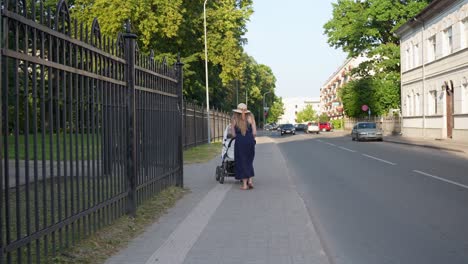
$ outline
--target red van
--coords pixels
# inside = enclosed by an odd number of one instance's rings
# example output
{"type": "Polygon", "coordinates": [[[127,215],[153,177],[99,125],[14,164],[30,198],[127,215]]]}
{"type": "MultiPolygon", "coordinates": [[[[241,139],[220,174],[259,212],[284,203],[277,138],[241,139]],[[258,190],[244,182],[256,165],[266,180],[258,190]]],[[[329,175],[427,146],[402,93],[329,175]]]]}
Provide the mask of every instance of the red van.
{"type": "Polygon", "coordinates": [[[319,123],[319,130],[324,132],[327,131],[327,132],[331,131],[332,127],[332,124],[329,122],[323,122],[319,123]]]}

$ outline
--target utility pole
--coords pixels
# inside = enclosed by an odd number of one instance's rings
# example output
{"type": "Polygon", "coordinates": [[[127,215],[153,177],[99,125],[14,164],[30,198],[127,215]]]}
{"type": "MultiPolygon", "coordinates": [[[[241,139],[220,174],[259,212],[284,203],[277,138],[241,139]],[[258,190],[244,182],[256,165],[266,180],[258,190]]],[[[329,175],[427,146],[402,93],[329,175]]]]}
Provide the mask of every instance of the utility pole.
{"type": "Polygon", "coordinates": [[[266,109],[265,96],[270,93],[272,92],[270,91],[263,94],[263,129],[265,125],[265,118],[266,120],[265,113],[266,109]]]}
{"type": "Polygon", "coordinates": [[[205,67],[206,87],[206,97],[207,125],[207,136],[208,144],[212,143],[211,142],[210,127],[210,116],[209,99],[209,95],[208,74],[208,60],[207,43],[207,39],[206,18],[206,4],[208,0],[205,0],[204,3],[203,7],[204,15],[204,29],[205,59],[205,67]]]}

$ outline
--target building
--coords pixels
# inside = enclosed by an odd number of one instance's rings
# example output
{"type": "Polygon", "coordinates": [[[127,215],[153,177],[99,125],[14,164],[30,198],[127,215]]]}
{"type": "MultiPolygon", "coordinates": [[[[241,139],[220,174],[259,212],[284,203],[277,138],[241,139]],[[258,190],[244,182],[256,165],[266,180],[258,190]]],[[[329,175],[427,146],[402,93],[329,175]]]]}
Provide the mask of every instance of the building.
{"type": "Polygon", "coordinates": [[[428,6],[412,19],[400,27],[396,32],[400,37],[401,61],[401,96],[403,124],[402,133],[408,136],[435,138],[450,138],[468,141],[468,0],[434,0],[428,6]]]}
{"type": "Polygon", "coordinates": [[[301,111],[308,105],[311,105],[318,115],[320,114],[320,102],[319,98],[301,98],[297,97],[299,98],[283,98],[284,109],[284,113],[279,119],[278,123],[280,124],[284,124],[289,123],[293,124],[297,123],[296,120],[296,115],[301,111]]]}
{"type": "Polygon", "coordinates": [[[360,56],[361,57],[351,58],[346,60],[343,64],[338,70],[334,72],[320,89],[320,108],[322,113],[326,113],[331,119],[335,119],[342,118],[342,112],[338,111],[342,109],[342,104],[338,96],[338,90],[345,84],[351,80],[350,73],[352,69],[358,67],[360,63],[364,62],[368,58],[360,56]]]}

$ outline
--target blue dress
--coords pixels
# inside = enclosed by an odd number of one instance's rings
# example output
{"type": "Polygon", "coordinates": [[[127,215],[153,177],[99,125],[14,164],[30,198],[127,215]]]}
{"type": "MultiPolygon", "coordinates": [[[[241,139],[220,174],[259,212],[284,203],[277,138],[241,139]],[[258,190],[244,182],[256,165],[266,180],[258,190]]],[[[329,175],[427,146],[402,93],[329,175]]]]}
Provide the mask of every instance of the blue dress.
{"type": "Polygon", "coordinates": [[[254,172],[253,163],[255,155],[255,146],[256,142],[254,138],[251,124],[249,122],[245,136],[243,136],[239,128],[236,125],[235,130],[236,134],[234,154],[235,160],[235,178],[239,180],[243,179],[247,179],[254,176],[254,172]]]}

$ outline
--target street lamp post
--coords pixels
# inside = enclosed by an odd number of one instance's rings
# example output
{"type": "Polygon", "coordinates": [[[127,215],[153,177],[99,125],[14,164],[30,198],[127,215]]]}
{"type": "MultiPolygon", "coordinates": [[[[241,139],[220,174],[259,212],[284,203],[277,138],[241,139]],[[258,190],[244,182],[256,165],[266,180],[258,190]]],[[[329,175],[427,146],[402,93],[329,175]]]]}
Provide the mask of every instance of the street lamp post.
{"type": "Polygon", "coordinates": [[[212,143],[211,142],[210,127],[210,115],[209,100],[209,96],[208,75],[208,62],[207,43],[207,39],[206,18],[206,4],[208,0],[205,0],[204,3],[203,7],[204,17],[204,35],[205,55],[205,67],[206,87],[206,100],[207,120],[207,126],[208,144],[212,143]]]}
{"type": "Polygon", "coordinates": [[[265,96],[270,93],[272,92],[270,91],[263,94],[263,129],[265,125],[265,113],[264,113],[266,105],[265,104],[265,96]]]}

